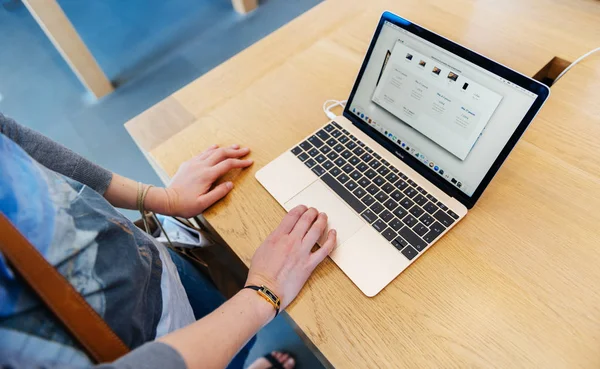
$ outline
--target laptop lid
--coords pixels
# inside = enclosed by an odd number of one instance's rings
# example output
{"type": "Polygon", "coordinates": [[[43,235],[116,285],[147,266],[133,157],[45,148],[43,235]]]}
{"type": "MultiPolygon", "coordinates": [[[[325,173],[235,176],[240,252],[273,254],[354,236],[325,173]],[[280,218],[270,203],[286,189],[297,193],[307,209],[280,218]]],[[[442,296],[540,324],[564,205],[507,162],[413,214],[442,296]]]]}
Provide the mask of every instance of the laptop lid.
{"type": "Polygon", "coordinates": [[[343,113],[355,125],[446,193],[470,208],[474,205],[516,143],[549,95],[549,88],[538,82],[411,22],[389,12],[385,12],[379,23],[343,113]]]}

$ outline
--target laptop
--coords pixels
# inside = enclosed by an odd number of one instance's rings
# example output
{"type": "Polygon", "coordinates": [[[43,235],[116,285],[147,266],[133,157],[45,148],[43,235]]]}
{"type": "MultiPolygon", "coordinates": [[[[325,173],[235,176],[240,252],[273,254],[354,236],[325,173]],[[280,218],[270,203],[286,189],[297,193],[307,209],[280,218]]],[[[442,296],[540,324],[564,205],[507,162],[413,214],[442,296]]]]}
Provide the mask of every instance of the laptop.
{"type": "Polygon", "coordinates": [[[378,293],[463,219],[475,204],[525,130],[549,96],[549,87],[390,12],[384,12],[378,25],[343,113],[302,140],[257,172],[255,176],[268,192],[288,211],[300,204],[314,207],[330,216],[328,227],[338,230],[337,244],[330,257],[364,294],[371,297],[378,293]]]}

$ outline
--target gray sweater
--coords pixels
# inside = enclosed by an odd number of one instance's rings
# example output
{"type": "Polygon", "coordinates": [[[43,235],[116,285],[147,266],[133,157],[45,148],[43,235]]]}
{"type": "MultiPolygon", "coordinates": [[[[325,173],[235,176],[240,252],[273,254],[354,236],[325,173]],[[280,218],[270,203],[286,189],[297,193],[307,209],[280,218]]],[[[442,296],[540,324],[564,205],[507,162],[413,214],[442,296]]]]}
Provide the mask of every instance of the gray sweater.
{"type": "MultiPolygon", "coordinates": [[[[37,132],[18,124],[13,120],[7,118],[0,113],[0,132],[17,144],[35,160],[47,168],[84,184],[101,194],[105,192],[111,182],[112,176],[111,172],[91,162],[70,150],[37,132]]],[[[185,369],[186,365],[179,353],[169,346],[159,342],[150,342],[139,347],[113,363],[98,365],[96,369],[125,369],[132,368],[151,369],[160,368],[185,369]]],[[[9,358],[0,358],[1,367],[22,368],[30,367],[27,363],[13,361],[9,358]]],[[[54,368],[53,363],[48,363],[47,368],[54,368]]]]}

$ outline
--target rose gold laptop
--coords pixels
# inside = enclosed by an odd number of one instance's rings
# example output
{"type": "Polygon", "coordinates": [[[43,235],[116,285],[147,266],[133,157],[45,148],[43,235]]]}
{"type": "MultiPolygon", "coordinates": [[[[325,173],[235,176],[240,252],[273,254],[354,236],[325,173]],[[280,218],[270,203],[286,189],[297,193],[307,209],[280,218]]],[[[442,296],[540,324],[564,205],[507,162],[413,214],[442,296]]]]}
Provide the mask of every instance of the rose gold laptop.
{"type": "Polygon", "coordinates": [[[329,214],[329,227],[338,230],[338,243],[330,257],[365,295],[374,296],[417,259],[462,219],[473,206],[549,95],[549,90],[546,86],[387,11],[382,16],[342,116],[329,122],[257,172],[256,178],[287,211],[301,203],[329,214]]]}

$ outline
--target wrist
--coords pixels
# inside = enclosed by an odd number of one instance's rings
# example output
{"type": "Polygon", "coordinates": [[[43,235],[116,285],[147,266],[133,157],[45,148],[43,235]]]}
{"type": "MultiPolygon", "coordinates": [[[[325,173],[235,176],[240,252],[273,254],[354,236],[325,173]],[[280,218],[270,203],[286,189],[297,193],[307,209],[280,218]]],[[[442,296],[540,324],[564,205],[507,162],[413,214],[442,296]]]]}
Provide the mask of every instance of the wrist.
{"type": "Polygon", "coordinates": [[[262,297],[255,291],[251,289],[244,288],[238,292],[237,296],[238,296],[245,301],[245,306],[247,306],[251,312],[252,315],[261,322],[263,326],[267,324],[276,317],[276,311],[272,304],[267,301],[262,297]]]}
{"type": "Polygon", "coordinates": [[[168,215],[172,215],[172,205],[166,188],[158,187],[151,187],[148,192],[144,201],[144,206],[145,210],[150,211],[161,214],[168,215]]]}

